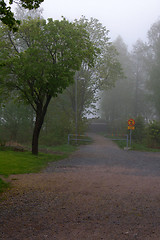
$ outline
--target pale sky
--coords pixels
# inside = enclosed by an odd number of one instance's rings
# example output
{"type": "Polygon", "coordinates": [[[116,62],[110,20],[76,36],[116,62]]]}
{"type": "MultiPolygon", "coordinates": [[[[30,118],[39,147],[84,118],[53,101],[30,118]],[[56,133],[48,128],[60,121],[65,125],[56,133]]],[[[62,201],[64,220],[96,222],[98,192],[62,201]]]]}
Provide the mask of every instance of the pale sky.
{"type": "Polygon", "coordinates": [[[110,31],[109,35],[112,41],[119,35],[123,38],[124,42],[131,48],[133,44],[135,44],[138,39],[140,39],[145,42],[147,38],[147,33],[150,28],[152,24],[160,19],[160,0],[78,0],[80,1],[72,0],[46,0],[40,5],[43,9],[43,15],[45,19],[50,18],[57,19],[61,19],[61,15],[65,17],[72,22],[75,19],[79,19],[82,15],[89,19],[92,17],[97,19],[110,31]]]}

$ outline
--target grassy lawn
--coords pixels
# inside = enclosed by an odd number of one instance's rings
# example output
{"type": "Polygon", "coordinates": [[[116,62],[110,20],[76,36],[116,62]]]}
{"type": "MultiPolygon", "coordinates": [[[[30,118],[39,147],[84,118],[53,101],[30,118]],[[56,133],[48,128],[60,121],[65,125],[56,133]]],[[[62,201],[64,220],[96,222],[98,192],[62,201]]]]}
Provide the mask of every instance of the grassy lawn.
{"type": "Polygon", "coordinates": [[[70,153],[76,150],[76,147],[72,145],[64,144],[63,145],[53,146],[48,147],[50,146],[47,146],[41,145],[40,144],[39,149],[51,150],[52,151],[66,153],[70,153]]]}
{"type": "MultiPolygon", "coordinates": [[[[131,148],[130,145],[130,139],[128,139],[128,146],[130,149],[131,150],[141,151],[152,152],[160,152],[160,148],[149,148],[145,142],[144,140],[144,143],[139,143],[135,142],[132,138],[131,148]]],[[[114,141],[120,148],[124,149],[126,146],[127,145],[125,140],[114,140],[114,141]]],[[[121,138],[126,139],[126,136],[114,136],[110,135],[102,134],[104,137],[109,138],[112,140],[113,139],[117,139],[115,138],[119,139],[121,138]]]]}
{"type": "Polygon", "coordinates": [[[61,159],[62,156],[58,155],[44,154],[40,153],[38,156],[34,156],[29,152],[22,152],[4,151],[0,151],[0,175],[9,176],[7,175],[16,174],[20,174],[24,173],[37,172],[41,170],[42,168],[46,166],[47,162],[51,161],[55,161],[61,159]]]}
{"type": "MultiPolygon", "coordinates": [[[[54,154],[49,154],[41,153],[37,156],[32,155],[31,152],[25,151],[27,152],[16,152],[9,149],[1,148],[0,151],[0,175],[4,175],[2,176],[7,177],[10,175],[14,174],[35,173],[46,167],[48,162],[51,162],[60,160],[65,158],[69,156],[70,153],[76,150],[76,147],[75,147],[68,145],[64,145],[60,146],[49,148],[49,150],[57,152],[54,154]]],[[[5,182],[0,177],[0,192],[1,192],[6,188],[10,185],[9,184],[5,182]]],[[[46,149],[45,145],[42,147],[46,149]]]]}
{"type": "Polygon", "coordinates": [[[48,162],[60,160],[65,158],[72,152],[76,149],[75,147],[68,145],[61,145],[63,146],[58,146],[54,148],[50,148],[51,151],[56,151],[56,153],[54,154],[49,154],[41,153],[37,156],[32,155],[29,151],[23,152],[17,152],[9,150],[5,150],[5,149],[0,151],[0,175],[8,176],[12,174],[21,174],[26,173],[37,172],[39,171],[46,166],[48,162]]]}
{"type": "Polygon", "coordinates": [[[10,184],[5,182],[1,179],[0,180],[0,193],[1,193],[6,189],[10,187],[10,184]]]}
{"type": "MultiPolygon", "coordinates": [[[[129,149],[134,150],[140,151],[153,152],[160,152],[160,149],[150,148],[145,145],[146,144],[141,143],[137,143],[132,141],[131,148],[129,149]]],[[[125,146],[126,148],[126,141],[122,141],[118,140],[120,141],[114,141],[120,148],[124,149],[125,146]]],[[[130,146],[131,145],[127,146],[130,147],[130,146]]]]}

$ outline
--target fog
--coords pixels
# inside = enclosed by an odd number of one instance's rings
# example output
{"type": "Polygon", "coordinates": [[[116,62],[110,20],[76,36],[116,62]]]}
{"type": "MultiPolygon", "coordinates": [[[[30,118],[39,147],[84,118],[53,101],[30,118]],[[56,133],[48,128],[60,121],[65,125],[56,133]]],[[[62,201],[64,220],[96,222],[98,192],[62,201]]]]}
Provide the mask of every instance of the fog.
{"type": "MultiPolygon", "coordinates": [[[[129,1],[125,0],[99,1],[90,0],[77,2],[70,0],[66,1],[60,0],[56,3],[52,0],[45,0],[42,5],[44,18],[60,19],[63,15],[69,22],[78,19],[84,20],[83,16],[87,17],[87,31],[89,32],[91,41],[100,49],[93,68],[89,69],[87,61],[83,63],[78,73],[74,79],[68,77],[68,80],[72,80],[76,84],[72,84],[60,94],[50,102],[41,132],[40,139],[40,143],[52,145],[56,144],[65,143],[69,133],[83,133],[86,129],[87,124],[86,116],[97,117],[97,103],[100,97],[99,111],[98,115],[110,126],[118,131],[122,132],[126,132],[126,120],[133,118],[143,124],[143,120],[147,124],[152,120],[160,121],[160,101],[159,88],[160,90],[159,71],[160,54],[159,41],[160,27],[159,14],[160,4],[159,0],[150,0],[146,1],[142,0],[129,1]],[[116,51],[108,42],[108,31],[104,31],[103,25],[111,32],[109,34],[119,54],[116,55],[116,51]],[[150,43],[147,39],[147,33],[150,29],[150,43]],[[121,67],[124,71],[121,75],[121,67]],[[97,25],[97,20],[101,25],[97,25]],[[150,26],[154,24],[154,28],[150,26]]],[[[39,71],[41,66],[36,58],[45,63],[42,70],[47,71],[52,68],[53,59],[51,54],[48,55],[48,50],[52,45],[53,53],[57,45],[47,40],[54,34],[47,30],[44,36],[40,25],[36,24],[37,32],[28,24],[27,27],[29,31],[22,27],[22,34],[13,33],[13,40],[6,34],[5,29],[0,29],[5,32],[1,36],[5,39],[1,45],[2,58],[7,62],[9,55],[3,50],[6,43],[7,52],[10,46],[14,54],[12,70],[6,64],[2,65],[6,77],[15,70],[15,76],[21,76],[18,79],[22,80],[21,72],[29,72],[30,74],[24,76],[23,82],[26,87],[26,77],[28,77],[29,87],[32,100],[34,92],[37,98],[37,88],[39,88],[39,93],[42,97],[42,88],[44,96],[43,99],[46,100],[48,81],[56,81],[52,71],[43,74],[39,77],[32,67],[30,64],[36,66],[39,71]],[[28,60],[25,66],[17,57],[17,52],[15,48],[17,44],[19,49],[24,48],[24,51],[19,54],[28,60]],[[32,40],[29,46],[27,41],[22,47],[22,40],[25,41],[30,38],[30,31],[33,32],[33,37],[38,43],[36,46],[32,40]],[[37,46],[40,47],[38,52],[36,47],[35,55],[25,53],[31,51],[37,46]],[[44,39],[51,46],[46,48],[44,44],[44,39]],[[36,37],[38,31],[44,38],[36,37]],[[34,87],[30,88],[30,84],[35,87],[36,91],[31,92],[34,87]],[[43,54],[39,56],[39,52],[43,50],[43,54]],[[37,77],[37,81],[31,80],[37,77]],[[21,65],[21,71],[18,70],[21,65]],[[47,65],[51,66],[46,69],[47,65]],[[46,82],[46,75],[48,79],[46,82]]],[[[12,99],[8,99],[7,103],[1,105],[0,112],[0,128],[2,143],[10,139],[20,142],[30,142],[34,127],[36,112],[32,101],[29,107],[23,104],[19,106],[12,99]]],[[[78,39],[73,42],[73,51],[79,39],[84,39],[78,36],[78,39]]],[[[65,41],[61,41],[63,50],[65,41]]],[[[15,82],[16,89],[20,85],[15,82]]],[[[66,34],[66,41],[68,41],[68,34],[66,34]]],[[[62,69],[59,76],[63,73],[62,69]]],[[[61,40],[61,34],[58,35],[61,40]]],[[[86,52],[89,49],[87,45],[86,52]]],[[[69,66],[74,65],[71,62],[69,66]]],[[[3,104],[3,95],[1,102],[3,104]]],[[[73,58],[66,58],[70,60],[73,58]]]]}
{"type": "Polygon", "coordinates": [[[45,0],[41,6],[44,10],[43,15],[46,19],[50,17],[54,19],[59,19],[63,16],[70,20],[74,20],[75,18],[79,18],[83,15],[89,19],[90,17],[97,18],[110,32],[111,41],[113,40],[119,35],[123,38],[125,42],[130,48],[138,39],[145,41],[147,36],[147,32],[153,23],[159,19],[160,15],[159,11],[160,7],[160,0],[111,0],[80,0],[82,1],[64,0],[55,1],[51,0],[45,0]]]}

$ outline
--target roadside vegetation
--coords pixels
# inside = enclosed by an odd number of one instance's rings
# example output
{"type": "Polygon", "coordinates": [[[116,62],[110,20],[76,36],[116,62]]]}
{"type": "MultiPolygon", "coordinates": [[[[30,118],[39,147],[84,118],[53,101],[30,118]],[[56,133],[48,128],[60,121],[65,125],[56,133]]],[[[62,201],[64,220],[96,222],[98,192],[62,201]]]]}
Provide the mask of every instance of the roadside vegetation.
{"type": "Polygon", "coordinates": [[[0,178],[0,193],[1,193],[10,187],[10,185],[11,184],[7,183],[0,178]]]}
{"type": "MultiPolygon", "coordinates": [[[[158,148],[151,148],[149,147],[144,143],[139,144],[141,143],[137,143],[133,141],[132,141],[131,148],[129,145],[129,149],[132,150],[140,151],[151,152],[160,152],[160,149],[158,148]]],[[[117,140],[119,141],[115,141],[115,142],[120,148],[124,149],[126,147],[126,143],[125,141],[117,140]]]]}
{"type": "MultiPolygon", "coordinates": [[[[97,19],[92,18],[88,20],[84,17],[70,22],[66,19],[56,20],[51,19],[45,20],[42,15],[40,9],[30,13],[21,8],[16,8],[15,13],[16,18],[21,20],[21,24],[17,26],[15,21],[11,26],[1,18],[0,29],[0,134],[0,173],[3,177],[0,187],[4,186],[4,176],[7,177],[12,174],[21,174],[25,173],[38,172],[47,165],[48,162],[63,159],[76,149],[77,144],[89,143],[84,141],[72,142],[73,146],[67,145],[68,134],[76,133],[83,135],[87,128],[88,121],[86,116],[95,110],[95,104],[98,100],[97,94],[100,90],[111,88],[122,74],[122,69],[118,59],[118,53],[110,40],[108,36],[109,32],[97,19]]],[[[34,0],[29,9],[37,8],[42,0],[34,0]]]]}
{"type": "MultiPolygon", "coordinates": [[[[134,119],[136,124],[135,128],[132,132],[132,149],[147,151],[159,151],[160,145],[160,90],[160,70],[159,66],[160,58],[160,20],[158,20],[149,28],[147,35],[147,39],[145,42],[138,40],[133,46],[132,51],[129,51],[128,47],[120,36],[115,40],[114,44],[119,53],[119,60],[122,66],[124,72],[125,78],[120,79],[116,82],[115,87],[107,91],[103,91],[100,105],[101,111],[101,116],[105,121],[108,129],[106,131],[111,134],[127,133],[127,121],[130,119],[134,119]]],[[[124,146],[125,142],[116,141],[119,146],[124,146]]]]}
{"type": "MultiPolygon", "coordinates": [[[[160,20],[153,24],[148,32],[148,42],[137,41],[133,47],[133,51],[129,52],[127,47],[120,36],[112,43],[109,37],[109,31],[96,18],[86,19],[84,16],[71,22],[62,17],[61,21],[52,19],[44,20],[40,10],[30,14],[21,9],[17,9],[15,15],[22,22],[18,27],[15,21],[12,26],[5,22],[9,28],[1,22],[0,29],[0,133],[0,175],[6,176],[22,173],[37,172],[46,166],[48,162],[62,159],[76,148],[67,144],[68,135],[76,133],[83,135],[86,131],[89,121],[86,116],[95,116],[100,107],[99,116],[103,119],[108,127],[107,131],[111,136],[112,133],[129,134],[127,127],[127,119],[134,118],[136,123],[135,128],[132,132],[132,149],[144,151],[160,151],[160,105],[159,82],[160,74],[159,70],[160,54],[160,20]],[[11,146],[16,143],[28,150],[23,152],[13,150],[11,146]]],[[[115,141],[121,148],[126,147],[126,141],[115,141]]],[[[33,6],[28,9],[37,7],[42,0],[35,0],[33,6]]],[[[84,141],[73,141],[72,145],[84,144],[84,141]]],[[[1,190],[5,188],[5,182],[1,180],[0,185],[1,190]]]]}
{"type": "Polygon", "coordinates": [[[14,149],[10,147],[3,147],[1,145],[0,152],[0,193],[9,188],[11,185],[5,181],[5,178],[10,177],[8,176],[16,174],[35,173],[41,171],[42,169],[46,167],[49,162],[54,162],[68,157],[71,153],[77,149],[77,147],[70,145],[66,144],[61,146],[51,147],[41,146],[41,148],[43,152],[40,152],[38,156],[36,156],[32,154],[28,151],[20,152],[14,151],[14,149]]]}
{"type": "Polygon", "coordinates": [[[32,153],[27,151],[23,152],[17,152],[10,150],[6,150],[0,151],[0,175],[8,176],[12,174],[21,174],[25,173],[38,172],[47,165],[48,162],[60,160],[67,157],[75,148],[72,146],[73,147],[68,146],[68,148],[63,146],[58,148],[60,149],[54,153],[54,149],[49,149],[45,148],[44,151],[48,152],[48,153],[44,153],[40,152],[38,156],[35,156],[31,154],[32,153]]]}
{"type": "MultiPolygon", "coordinates": [[[[140,117],[135,118],[135,122],[136,122],[134,131],[132,129],[131,146],[130,145],[130,141],[129,136],[130,138],[130,132],[126,130],[126,134],[128,134],[128,147],[132,150],[144,151],[148,151],[159,152],[160,150],[160,122],[156,121],[153,121],[149,123],[145,123],[145,122],[142,116],[138,116],[140,117]]],[[[126,146],[126,141],[122,140],[115,140],[116,143],[119,147],[124,149],[126,146]]],[[[110,138],[113,139],[121,139],[121,138],[125,139],[126,137],[117,134],[117,136],[114,136],[110,135],[110,138]]]]}

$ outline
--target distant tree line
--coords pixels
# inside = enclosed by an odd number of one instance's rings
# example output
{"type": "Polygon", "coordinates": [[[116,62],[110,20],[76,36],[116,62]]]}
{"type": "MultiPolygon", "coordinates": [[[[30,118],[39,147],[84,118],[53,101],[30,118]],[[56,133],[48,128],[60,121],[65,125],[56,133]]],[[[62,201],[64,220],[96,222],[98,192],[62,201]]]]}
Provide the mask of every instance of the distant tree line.
{"type": "Polygon", "coordinates": [[[127,120],[130,118],[137,118],[140,116],[143,118],[146,124],[155,121],[160,121],[160,55],[160,21],[156,21],[151,27],[148,32],[148,40],[145,44],[142,41],[138,40],[133,47],[132,51],[128,51],[127,45],[126,45],[121,37],[119,37],[115,40],[114,44],[116,48],[119,53],[119,60],[122,66],[124,73],[124,78],[119,79],[116,83],[115,88],[112,89],[106,92],[104,90],[101,94],[102,98],[100,105],[102,118],[107,122],[110,127],[110,131],[120,131],[124,132],[127,127],[127,120]]]}

